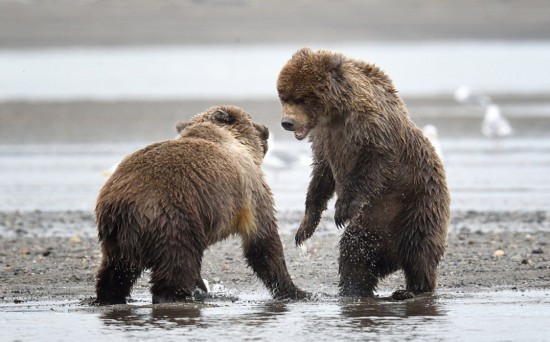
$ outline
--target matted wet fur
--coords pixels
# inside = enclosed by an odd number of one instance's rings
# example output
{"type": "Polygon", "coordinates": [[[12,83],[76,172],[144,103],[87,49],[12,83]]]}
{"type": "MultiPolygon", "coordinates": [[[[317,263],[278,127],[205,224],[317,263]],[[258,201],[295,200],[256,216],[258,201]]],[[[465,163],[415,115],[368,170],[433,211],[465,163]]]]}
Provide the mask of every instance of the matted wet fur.
{"type": "Polygon", "coordinates": [[[372,296],[380,278],[402,268],[406,278],[406,289],[394,292],[393,298],[406,299],[417,293],[431,292],[435,289],[438,264],[444,254],[450,213],[450,199],[443,165],[431,144],[411,120],[403,103],[389,78],[376,66],[329,51],[314,52],[307,48],[297,51],[282,69],[278,78],[277,89],[283,108],[282,126],[293,132],[298,140],[310,137],[314,160],[312,174],[306,198],[305,214],[296,235],[296,244],[301,244],[313,234],[329,199],[336,193],[335,220],[338,227],[345,227],[340,243],[339,271],[340,275],[340,294],[344,296],[372,296]]]}
{"type": "Polygon", "coordinates": [[[264,179],[261,164],[267,148],[268,130],[265,126],[253,123],[247,113],[236,107],[223,106],[213,108],[177,125],[179,135],[176,139],[153,144],[126,157],[100,191],[95,211],[102,254],[102,261],[96,277],[97,304],[124,304],[134,282],[144,269],[151,269],[151,289],[153,303],[172,302],[190,299],[196,287],[207,290],[200,273],[203,253],[208,246],[233,234],[241,235],[244,255],[249,265],[276,298],[302,298],[306,295],[294,285],[288,273],[275,219],[272,194],[264,179]]]}

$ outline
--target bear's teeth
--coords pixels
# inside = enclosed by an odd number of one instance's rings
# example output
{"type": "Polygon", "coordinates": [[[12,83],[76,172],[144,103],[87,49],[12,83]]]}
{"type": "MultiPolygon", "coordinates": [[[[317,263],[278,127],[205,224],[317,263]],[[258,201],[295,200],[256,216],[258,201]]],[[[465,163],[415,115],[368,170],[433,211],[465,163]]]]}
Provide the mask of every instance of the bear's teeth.
{"type": "Polygon", "coordinates": [[[308,127],[304,127],[300,129],[295,131],[294,134],[295,134],[295,138],[299,140],[303,140],[306,137],[309,132],[309,131],[308,127]]]}

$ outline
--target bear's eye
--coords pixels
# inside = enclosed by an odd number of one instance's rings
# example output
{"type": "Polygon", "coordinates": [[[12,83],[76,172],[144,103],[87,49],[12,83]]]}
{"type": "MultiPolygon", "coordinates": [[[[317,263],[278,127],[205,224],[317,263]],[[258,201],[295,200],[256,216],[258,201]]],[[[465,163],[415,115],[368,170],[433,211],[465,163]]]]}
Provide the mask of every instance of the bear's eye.
{"type": "Polygon", "coordinates": [[[309,101],[307,99],[299,98],[294,101],[294,103],[297,105],[308,105],[309,101]]]}

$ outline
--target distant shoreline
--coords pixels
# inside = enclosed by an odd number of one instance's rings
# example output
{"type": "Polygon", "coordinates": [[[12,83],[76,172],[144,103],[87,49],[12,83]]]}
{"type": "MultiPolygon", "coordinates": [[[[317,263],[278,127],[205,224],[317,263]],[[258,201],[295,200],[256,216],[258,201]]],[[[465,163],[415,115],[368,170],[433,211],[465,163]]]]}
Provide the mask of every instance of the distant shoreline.
{"type": "Polygon", "coordinates": [[[125,46],[150,44],[177,45],[198,43],[217,44],[221,43],[294,42],[305,44],[309,42],[324,41],[328,42],[358,40],[375,41],[454,40],[476,39],[489,40],[506,40],[547,39],[550,31],[550,7],[547,2],[538,0],[516,1],[485,1],[481,2],[463,1],[447,2],[428,0],[398,3],[379,1],[352,1],[338,2],[322,0],[313,2],[301,0],[291,2],[243,0],[231,1],[195,1],[161,2],[137,0],[123,6],[115,2],[95,2],[78,1],[70,3],[56,0],[47,2],[33,1],[0,1],[0,47],[16,48],[84,45],[86,46],[125,46]]]}

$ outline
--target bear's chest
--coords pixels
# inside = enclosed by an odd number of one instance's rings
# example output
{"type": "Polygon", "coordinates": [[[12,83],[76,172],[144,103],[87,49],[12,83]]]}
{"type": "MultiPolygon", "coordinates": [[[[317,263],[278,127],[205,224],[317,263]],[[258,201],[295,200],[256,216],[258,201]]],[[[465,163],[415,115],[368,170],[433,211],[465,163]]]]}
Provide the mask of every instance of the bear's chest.
{"type": "Polygon", "coordinates": [[[359,168],[366,167],[366,165],[361,166],[357,164],[364,158],[359,158],[363,150],[362,144],[359,141],[351,139],[345,134],[338,134],[335,132],[327,132],[319,148],[313,148],[320,154],[316,156],[327,162],[337,183],[344,177],[349,176],[351,172],[355,171],[359,168]]]}

